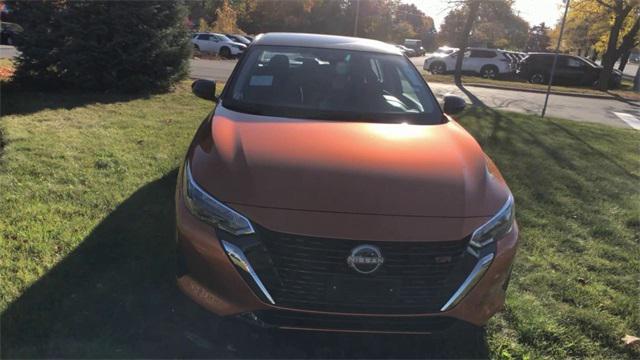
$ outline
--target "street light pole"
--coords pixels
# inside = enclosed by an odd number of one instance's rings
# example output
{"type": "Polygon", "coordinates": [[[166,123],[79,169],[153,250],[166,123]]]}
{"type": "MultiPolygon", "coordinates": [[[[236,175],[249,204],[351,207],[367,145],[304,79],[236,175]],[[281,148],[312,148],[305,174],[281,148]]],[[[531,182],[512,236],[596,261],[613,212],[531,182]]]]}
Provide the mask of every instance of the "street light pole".
{"type": "Polygon", "coordinates": [[[358,28],[359,9],[360,7],[360,0],[355,0],[356,2],[355,18],[354,25],[354,37],[357,36],[358,28]]]}
{"type": "Polygon", "coordinates": [[[544,118],[546,111],[552,83],[557,63],[558,55],[566,20],[570,2],[570,0],[562,0],[566,4],[565,9],[561,25],[561,27],[558,39],[551,71],[546,95],[544,104],[541,115],[541,118],[544,118]]]}

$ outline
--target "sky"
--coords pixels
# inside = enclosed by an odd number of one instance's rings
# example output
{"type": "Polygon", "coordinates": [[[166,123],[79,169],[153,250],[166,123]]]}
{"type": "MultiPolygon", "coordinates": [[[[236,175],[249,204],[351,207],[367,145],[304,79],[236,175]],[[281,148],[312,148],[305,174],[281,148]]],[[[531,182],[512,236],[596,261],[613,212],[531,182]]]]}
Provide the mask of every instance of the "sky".
{"type": "MultiPolygon", "coordinates": [[[[562,0],[515,0],[514,10],[523,18],[531,24],[536,24],[543,22],[553,27],[562,15],[562,0]]],[[[433,18],[438,30],[450,8],[450,0],[402,0],[406,3],[413,3],[427,15],[433,18]]],[[[485,1],[492,1],[490,0],[482,0],[485,1]]]]}

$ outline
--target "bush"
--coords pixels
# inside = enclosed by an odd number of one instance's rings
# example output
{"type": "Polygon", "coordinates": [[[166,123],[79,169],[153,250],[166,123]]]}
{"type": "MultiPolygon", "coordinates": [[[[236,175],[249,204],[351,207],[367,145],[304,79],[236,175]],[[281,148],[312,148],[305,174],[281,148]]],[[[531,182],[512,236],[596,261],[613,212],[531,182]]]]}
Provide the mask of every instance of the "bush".
{"type": "Polygon", "coordinates": [[[165,91],[188,74],[188,61],[192,49],[186,24],[186,10],[181,2],[163,1],[100,2],[83,0],[65,1],[43,1],[15,2],[15,20],[25,29],[16,45],[21,54],[17,61],[15,81],[21,84],[27,84],[39,89],[60,87],[93,90],[111,90],[132,92],[141,91],[165,91]]]}

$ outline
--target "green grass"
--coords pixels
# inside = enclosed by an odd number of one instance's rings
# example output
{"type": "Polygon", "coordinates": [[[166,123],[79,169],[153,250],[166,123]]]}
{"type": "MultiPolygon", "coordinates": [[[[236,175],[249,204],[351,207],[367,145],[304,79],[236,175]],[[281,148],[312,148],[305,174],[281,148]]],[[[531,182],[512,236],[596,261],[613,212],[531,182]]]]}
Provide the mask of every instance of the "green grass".
{"type": "Polygon", "coordinates": [[[546,356],[554,358],[577,357],[602,357],[611,358],[629,355],[622,346],[621,338],[626,334],[640,334],[638,277],[640,273],[640,250],[638,246],[640,226],[639,192],[640,158],[638,153],[640,138],[637,132],[556,120],[544,121],[536,117],[476,109],[464,115],[462,122],[483,146],[485,150],[497,163],[515,195],[518,220],[522,230],[521,243],[505,312],[490,323],[489,340],[490,348],[495,355],[536,358],[546,356]]]}
{"type": "Polygon", "coordinates": [[[12,59],[6,58],[0,58],[0,67],[13,67],[14,65],[14,63],[12,59]]]}
{"type": "MultiPolygon", "coordinates": [[[[623,80],[620,88],[611,90],[605,92],[589,87],[568,86],[552,85],[552,92],[578,95],[599,95],[597,96],[607,95],[635,101],[640,99],[640,93],[633,92],[633,83],[627,80],[623,80]]],[[[548,85],[538,84],[533,84],[520,79],[510,79],[506,78],[500,79],[488,79],[477,76],[472,76],[464,75],[462,79],[464,85],[483,85],[527,90],[546,91],[548,85]]],[[[435,75],[425,71],[421,71],[424,77],[428,82],[454,84],[453,74],[445,74],[435,75]]]]}
{"type": "MultiPolygon", "coordinates": [[[[0,266],[2,325],[2,357],[231,357],[237,354],[204,335],[216,333],[218,321],[180,296],[173,283],[173,218],[172,199],[176,173],[189,141],[211,104],[193,97],[184,83],[174,93],[137,98],[100,94],[3,93],[1,131],[4,147],[0,154],[0,266]]],[[[638,191],[640,172],[640,136],[635,131],[473,108],[461,116],[461,121],[499,166],[515,195],[521,240],[505,311],[488,324],[487,346],[491,358],[564,358],[568,357],[639,358],[640,352],[623,347],[621,339],[625,334],[640,335],[638,276],[640,272],[640,197],[638,191]]],[[[248,338],[249,346],[264,356],[265,347],[248,338]]],[[[424,342],[419,338],[408,345],[415,348],[424,342]]],[[[399,356],[392,349],[378,356],[399,356]]]]}

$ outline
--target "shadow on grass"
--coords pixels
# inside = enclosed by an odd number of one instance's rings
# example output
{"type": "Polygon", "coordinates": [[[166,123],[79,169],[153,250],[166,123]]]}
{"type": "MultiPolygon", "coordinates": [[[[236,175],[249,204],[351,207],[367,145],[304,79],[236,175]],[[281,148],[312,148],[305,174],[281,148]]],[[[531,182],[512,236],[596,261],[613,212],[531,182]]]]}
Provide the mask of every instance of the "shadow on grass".
{"type": "MultiPolygon", "coordinates": [[[[538,147],[546,152],[553,160],[557,161],[559,165],[576,170],[573,163],[562,153],[562,149],[552,147],[546,144],[542,139],[542,134],[536,134],[527,129],[518,125],[502,113],[489,107],[472,93],[462,85],[458,87],[469,99],[472,103],[472,107],[465,112],[477,117],[491,119],[492,125],[491,135],[485,139],[479,139],[490,144],[497,145],[497,135],[501,132],[507,132],[505,125],[513,129],[519,129],[512,133],[520,138],[524,135],[538,147]]],[[[618,160],[596,148],[578,134],[565,126],[555,121],[546,119],[540,119],[540,121],[551,125],[564,133],[585,148],[586,152],[594,154],[602,160],[616,168],[626,176],[636,180],[640,179],[639,177],[631,172],[621,164],[618,160]]]]}
{"type": "Polygon", "coordinates": [[[143,186],[107,216],[75,250],[23,293],[2,315],[2,355],[8,358],[68,358],[72,357],[95,358],[258,358],[361,357],[366,358],[487,357],[487,347],[483,339],[476,338],[476,347],[444,346],[437,336],[341,335],[306,333],[289,333],[257,329],[233,320],[222,320],[195,305],[176,289],[174,275],[174,193],[176,170],[162,178],[143,186]]]}
{"type": "Polygon", "coordinates": [[[106,104],[131,101],[131,100],[148,98],[151,94],[147,93],[129,94],[120,94],[72,91],[66,91],[55,92],[54,90],[46,91],[39,91],[27,89],[23,89],[10,83],[2,83],[0,86],[0,115],[4,116],[11,115],[25,115],[35,113],[42,110],[71,109],[93,104],[106,104]]]}
{"type": "Polygon", "coordinates": [[[469,99],[472,103],[473,106],[475,106],[483,108],[487,108],[487,106],[478,98],[470,91],[463,86],[465,85],[456,85],[469,99]]]}

